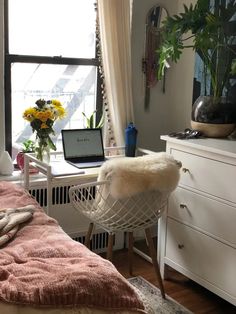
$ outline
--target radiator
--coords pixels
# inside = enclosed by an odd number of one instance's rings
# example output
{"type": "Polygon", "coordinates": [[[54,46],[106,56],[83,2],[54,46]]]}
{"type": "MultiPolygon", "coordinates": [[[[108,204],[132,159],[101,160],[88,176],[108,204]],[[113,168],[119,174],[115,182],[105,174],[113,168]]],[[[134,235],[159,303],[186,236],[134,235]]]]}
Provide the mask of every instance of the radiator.
{"type": "MultiPolygon", "coordinates": [[[[71,185],[67,184],[59,184],[52,187],[52,205],[48,213],[49,215],[57,220],[64,231],[74,240],[79,242],[84,243],[85,239],[85,235],[89,224],[89,220],[78,212],[74,208],[69,199],[69,189],[71,185]]],[[[47,207],[47,192],[46,181],[32,182],[30,186],[29,192],[46,211],[47,207]]],[[[91,249],[97,253],[105,252],[107,247],[108,239],[108,233],[101,229],[95,227],[91,241],[91,249]]],[[[124,246],[124,233],[117,233],[114,238],[113,246],[114,250],[122,249],[124,246]]]]}

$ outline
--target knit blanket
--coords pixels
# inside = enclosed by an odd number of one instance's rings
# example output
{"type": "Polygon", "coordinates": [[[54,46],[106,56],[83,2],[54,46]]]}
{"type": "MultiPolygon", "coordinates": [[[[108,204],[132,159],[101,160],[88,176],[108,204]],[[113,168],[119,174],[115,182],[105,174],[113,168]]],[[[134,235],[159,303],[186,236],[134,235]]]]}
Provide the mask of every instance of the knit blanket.
{"type": "Polygon", "coordinates": [[[86,307],[110,310],[111,312],[115,310],[128,310],[141,313],[146,313],[142,302],[136,293],[134,289],[109,261],[102,258],[89,250],[83,245],[74,241],[67,235],[63,231],[55,220],[47,216],[39,206],[36,201],[29,196],[23,189],[7,182],[0,182],[0,207],[5,208],[15,208],[32,205],[36,208],[33,217],[29,222],[21,224],[15,237],[6,245],[0,249],[0,300],[8,303],[29,305],[39,307],[86,307]]]}

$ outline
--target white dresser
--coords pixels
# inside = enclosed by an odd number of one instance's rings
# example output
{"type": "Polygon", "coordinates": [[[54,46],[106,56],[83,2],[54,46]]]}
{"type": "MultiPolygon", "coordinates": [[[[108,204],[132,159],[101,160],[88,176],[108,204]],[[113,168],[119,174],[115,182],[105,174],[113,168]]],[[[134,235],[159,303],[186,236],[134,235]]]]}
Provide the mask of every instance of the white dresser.
{"type": "Polygon", "coordinates": [[[163,136],[160,138],[166,141],[166,151],[182,162],[181,176],[179,186],[170,198],[167,211],[160,221],[159,236],[159,255],[161,271],[164,277],[164,264],[168,265],[235,305],[236,305],[236,141],[221,139],[204,139],[182,140],[163,136]]]}

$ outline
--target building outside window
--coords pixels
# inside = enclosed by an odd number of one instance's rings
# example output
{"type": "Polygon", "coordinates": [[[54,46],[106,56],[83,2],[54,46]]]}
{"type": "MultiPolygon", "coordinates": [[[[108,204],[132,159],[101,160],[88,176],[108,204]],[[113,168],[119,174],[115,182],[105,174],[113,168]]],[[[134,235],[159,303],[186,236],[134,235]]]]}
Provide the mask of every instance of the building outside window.
{"type": "Polygon", "coordinates": [[[20,144],[26,140],[35,138],[29,123],[22,118],[22,114],[25,109],[35,105],[35,101],[40,98],[47,99],[59,99],[67,111],[67,117],[54,123],[55,134],[52,138],[58,150],[61,150],[61,129],[70,128],[84,128],[86,124],[82,111],[88,116],[95,110],[101,114],[102,105],[100,88],[101,84],[98,71],[99,63],[96,53],[96,12],[93,0],[5,0],[5,76],[6,148],[14,157],[20,144]]]}

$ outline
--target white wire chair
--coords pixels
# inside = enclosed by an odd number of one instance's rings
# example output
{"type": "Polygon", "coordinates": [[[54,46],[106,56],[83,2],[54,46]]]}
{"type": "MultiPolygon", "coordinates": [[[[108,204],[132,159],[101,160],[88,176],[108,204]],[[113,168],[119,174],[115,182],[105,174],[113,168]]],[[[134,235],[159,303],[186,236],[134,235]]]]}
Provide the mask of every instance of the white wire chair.
{"type": "Polygon", "coordinates": [[[162,193],[158,191],[147,191],[128,197],[120,199],[114,199],[109,192],[109,181],[100,181],[71,187],[69,191],[70,200],[76,209],[91,220],[84,244],[89,247],[91,235],[93,230],[94,224],[98,225],[109,233],[108,240],[107,258],[111,261],[112,257],[113,237],[114,233],[119,231],[128,232],[129,238],[129,270],[132,275],[133,232],[140,229],[145,230],[145,233],[155,271],[163,299],[165,297],[165,293],[157,259],[156,249],[155,249],[151,235],[150,227],[157,223],[166,206],[168,198],[168,194],[162,193]]]}

